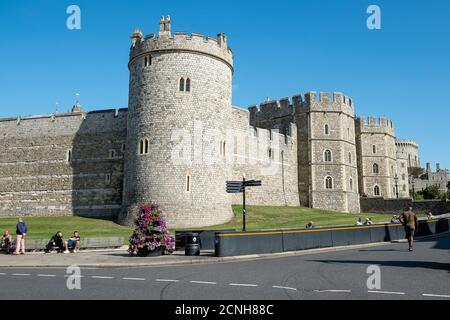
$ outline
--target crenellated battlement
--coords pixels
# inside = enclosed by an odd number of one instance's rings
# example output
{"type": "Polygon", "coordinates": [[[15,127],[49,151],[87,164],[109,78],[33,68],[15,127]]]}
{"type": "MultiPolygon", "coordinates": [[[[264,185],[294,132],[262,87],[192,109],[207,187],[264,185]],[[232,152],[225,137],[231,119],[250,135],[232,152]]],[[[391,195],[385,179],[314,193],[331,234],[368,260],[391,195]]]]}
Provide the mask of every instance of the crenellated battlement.
{"type": "Polygon", "coordinates": [[[354,104],[352,98],[346,96],[341,93],[337,92],[332,93],[324,92],[317,93],[313,91],[305,94],[297,94],[290,98],[283,98],[279,100],[270,100],[257,105],[253,105],[248,108],[250,115],[250,122],[253,123],[260,121],[290,117],[298,113],[313,111],[326,112],[338,112],[347,114],[353,117],[354,115],[354,104]]]}
{"type": "Polygon", "coordinates": [[[339,92],[335,92],[331,93],[327,92],[320,92],[318,95],[316,91],[312,91],[305,94],[305,102],[310,104],[315,103],[319,103],[326,104],[330,103],[341,104],[346,105],[353,108],[353,99],[339,92]]]}
{"type": "Polygon", "coordinates": [[[139,28],[134,31],[131,36],[132,44],[130,52],[130,65],[135,58],[147,54],[169,51],[178,51],[193,52],[214,57],[223,61],[233,69],[233,54],[227,43],[227,38],[225,34],[219,33],[216,38],[210,36],[206,36],[199,33],[194,32],[190,35],[184,32],[175,32],[172,37],[171,30],[171,22],[168,16],[166,21],[163,16],[160,23],[166,24],[164,27],[160,27],[160,31],[158,35],[152,34],[148,35],[143,38],[142,32],[139,28]]]}
{"type": "Polygon", "coordinates": [[[282,98],[284,99],[268,101],[261,103],[259,106],[255,105],[248,107],[250,114],[251,124],[253,120],[268,120],[278,118],[282,118],[292,116],[294,113],[294,107],[289,98],[282,98]]]}
{"type": "Polygon", "coordinates": [[[396,140],[396,146],[399,147],[410,147],[419,148],[419,147],[418,143],[412,140],[396,140]]]}
{"type": "Polygon", "coordinates": [[[384,117],[375,117],[371,116],[366,118],[361,116],[356,119],[356,124],[357,128],[359,128],[362,133],[378,133],[383,134],[381,133],[389,134],[395,136],[395,128],[394,123],[390,120],[384,117]]]}

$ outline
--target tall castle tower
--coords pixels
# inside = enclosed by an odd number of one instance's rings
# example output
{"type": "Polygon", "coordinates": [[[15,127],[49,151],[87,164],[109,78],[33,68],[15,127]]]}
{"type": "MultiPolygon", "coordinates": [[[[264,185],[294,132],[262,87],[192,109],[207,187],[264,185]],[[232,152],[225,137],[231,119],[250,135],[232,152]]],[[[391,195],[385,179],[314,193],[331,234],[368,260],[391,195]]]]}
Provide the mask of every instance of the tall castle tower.
{"type": "Polygon", "coordinates": [[[170,226],[180,228],[213,225],[229,221],[232,216],[230,199],[225,190],[227,171],[225,160],[214,158],[222,144],[213,140],[217,137],[205,138],[206,130],[214,129],[219,135],[226,136],[226,127],[231,117],[233,57],[224,34],[219,34],[217,39],[194,33],[190,35],[178,32],[172,34],[170,17],[160,19],[159,34],[144,37],[138,28],[131,36],[132,43],[129,65],[130,73],[128,131],[126,148],[123,209],[120,219],[122,223],[130,222],[138,204],[144,201],[156,200],[166,213],[170,226]],[[218,146],[214,151],[208,150],[212,146],[218,146]]]}
{"type": "Polygon", "coordinates": [[[395,176],[400,179],[404,177],[398,175],[395,136],[395,129],[392,121],[385,118],[379,118],[369,117],[367,120],[361,116],[356,122],[359,176],[360,180],[360,193],[372,197],[396,198],[396,185],[395,176]]]}
{"type": "Polygon", "coordinates": [[[299,189],[301,204],[316,208],[355,213],[360,211],[358,187],[357,161],[355,139],[354,105],[351,99],[339,93],[334,93],[332,98],[329,93],[322,92],[318,98],[315,92],[305,94],[305,101],[302,101],[301,96],[293,97],[296,112],[298,135],[299,189]]]}

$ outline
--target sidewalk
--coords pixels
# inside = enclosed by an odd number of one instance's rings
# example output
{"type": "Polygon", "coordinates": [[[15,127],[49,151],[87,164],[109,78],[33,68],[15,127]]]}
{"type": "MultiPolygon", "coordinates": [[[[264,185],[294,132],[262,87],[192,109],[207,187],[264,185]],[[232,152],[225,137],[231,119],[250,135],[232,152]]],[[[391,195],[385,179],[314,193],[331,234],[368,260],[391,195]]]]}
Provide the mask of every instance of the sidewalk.
{"type": "Polygon", "coordinates": [[[214,251],[204,251],[201,256],[195,257],[188,257],[184,255],[184,251],[178,251],[169,256],[140,258],[138,257],[130,257],[128,253],[125,249],[102,251],[83,251],[76,254],[58,254],[30,253],[19,256],[0,254],[0,268],[64,268],[74,265],[86,268],[115,268],[172,266],[214,263],[219,263],[279,258],[328,252],[332,252],[371,247],[387,245],[391,243],[371,243],[373,244],[358,245],[342,247],[316,249],[301,251],[270,254],[253,255],[233,257],[225,257],[219,258],[214,256],[214,251]]]}

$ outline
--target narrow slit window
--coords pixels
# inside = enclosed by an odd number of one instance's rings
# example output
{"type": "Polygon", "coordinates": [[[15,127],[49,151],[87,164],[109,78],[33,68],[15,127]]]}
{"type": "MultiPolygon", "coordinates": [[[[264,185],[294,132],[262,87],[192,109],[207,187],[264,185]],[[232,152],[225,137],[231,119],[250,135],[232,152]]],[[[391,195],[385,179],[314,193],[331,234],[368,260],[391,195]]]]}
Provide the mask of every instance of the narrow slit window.
{"type": "Polygon", "coordinates": [[[191,177],[192,176],[188,175],[186,177],[186,192],[190,193],[191,191],[191,177]]]}
{"type": "Polygon", "coordinates": [[[68,150],[67,155],[67,162],[70,163],[72,162],[72,150],[68,150]]]}
{"type": "Polygon", "coordinates": [[[144,154],[144,141],[142,140],[140,140],[139,153],[140,154],[142,154],[140,155],[144,154]]]}

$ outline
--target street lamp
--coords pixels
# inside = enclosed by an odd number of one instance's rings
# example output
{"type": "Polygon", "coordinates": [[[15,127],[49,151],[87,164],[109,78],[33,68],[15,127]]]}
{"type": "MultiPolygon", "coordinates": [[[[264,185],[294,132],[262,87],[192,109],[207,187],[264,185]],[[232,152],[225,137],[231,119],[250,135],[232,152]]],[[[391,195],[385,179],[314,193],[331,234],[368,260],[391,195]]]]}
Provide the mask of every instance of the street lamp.
{"type": "Polygon", "coordinates": [[[411,179],[412,195],[412,199],[415,200],[415,186],[414,177],[415,176],[411,175],[411,179]]]}
{"type": "Polygon", "coordinates": [[[398,184],[399,178],[397,174],[396,174],[394,179],[395,181],[395,186],[396,196],[398,200],[399,198],[399,191],[398,184]]]}

